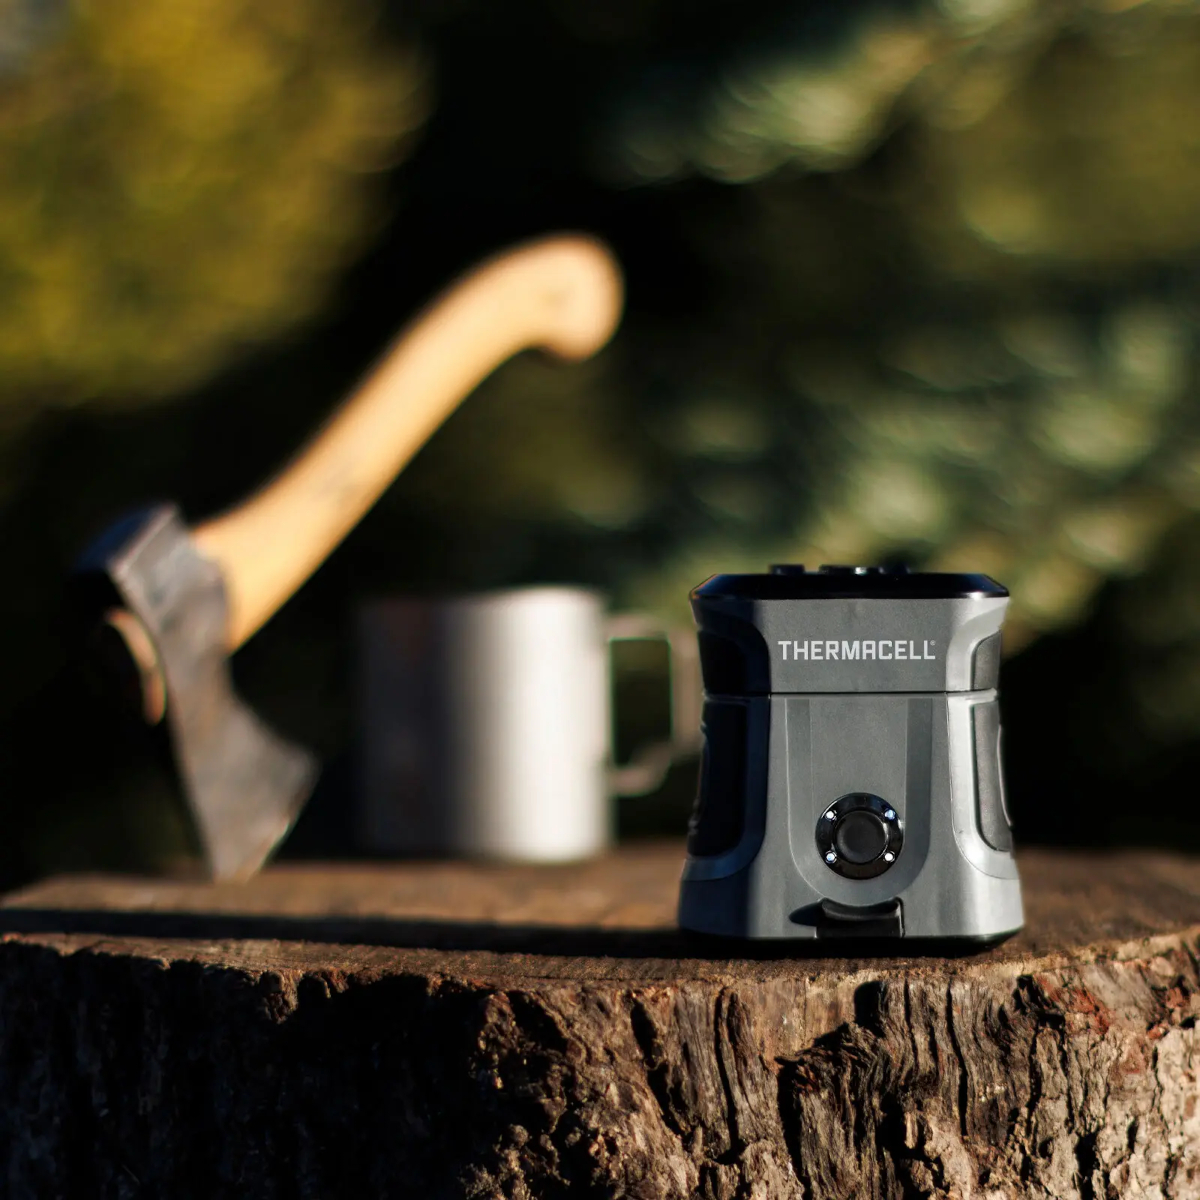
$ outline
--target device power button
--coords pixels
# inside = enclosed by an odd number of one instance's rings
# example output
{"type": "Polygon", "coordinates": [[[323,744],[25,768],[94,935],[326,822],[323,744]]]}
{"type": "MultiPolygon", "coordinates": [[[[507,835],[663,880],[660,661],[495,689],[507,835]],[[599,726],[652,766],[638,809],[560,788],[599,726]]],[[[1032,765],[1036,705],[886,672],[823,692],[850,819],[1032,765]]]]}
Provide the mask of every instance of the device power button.
{"type": "Polygon", "coordinates": [[[871,793],[850,793],[839,798],[824,811],[818,821],[815,838],[817,850],[827,868],[847,878],[865,879],[880,875],[895,863],[903,847],[903,823],[897,810],[887,801],[871,793]]]}

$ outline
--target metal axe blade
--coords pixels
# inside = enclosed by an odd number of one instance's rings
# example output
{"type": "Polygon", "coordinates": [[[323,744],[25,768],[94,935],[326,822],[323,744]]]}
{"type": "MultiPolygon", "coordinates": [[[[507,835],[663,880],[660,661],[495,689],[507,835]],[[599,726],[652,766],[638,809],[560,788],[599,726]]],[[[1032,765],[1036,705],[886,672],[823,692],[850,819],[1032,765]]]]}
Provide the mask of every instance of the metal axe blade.
{"type": "Polygon", "coordinates": [[[280,738],[241,701],[233,687],[227,652],[227,600],[219,567],[199,553],[176,507],[163,505],[135,514],[115,526],[85,554],[80,573],[108,579],[124,609],[139,621],[149,636],[166,691],[165,709],[183,789],[212,877],[219,879],[243,878],[255,873],[286,834],[310,794],[318,773],[317,760],[307,751],[280,738]]]}

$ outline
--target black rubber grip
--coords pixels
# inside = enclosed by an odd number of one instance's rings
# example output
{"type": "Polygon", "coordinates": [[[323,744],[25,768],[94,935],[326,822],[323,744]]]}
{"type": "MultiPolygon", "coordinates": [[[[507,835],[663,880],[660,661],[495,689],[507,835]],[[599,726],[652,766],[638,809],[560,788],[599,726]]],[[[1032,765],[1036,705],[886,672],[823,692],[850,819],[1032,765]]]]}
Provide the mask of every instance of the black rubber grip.
{"type": "Polygon", "coordinates": [[[698,634],[698,644],[705,692],[710,694],[725,695],[745,695],[748,690],[748,683],[745,652],[734,640],[701,629],[698,634]]]}
{"type": "Polygon", "coordinates": [[[998,687],[1002,645],[1002,636],[999,632],[977,642],[973,652],[971,682],[972,690],[984,690],[998,687]]]}
{"type": "Polygon", "coordinates": [[[1012,834],[1005,800],[1000,752],[1000,722],[999,703],[993,702],[976,705],[973,710],[973,724],[977,817],[979,830],[985,842],[994,849],[1001,851],[1011,851],[1013,844],[1012,834]]]}
{"type": "Polygon", "coordinates": [[[765,695],[771,691],[771,668],[766,644],[760,632],[749,622],[729,617],[723,614],[706,613],[697,637],[705,693],[711,695],[765,695]]]}
{"type": "Polygon", "coordinates": [[[746,801],[747,709],[743,702],[707,700],[704,706],[702,729],[705,737],[697,798],[688,829],[687,850],[692,856],[711,856],[723,853],[735,847],[741,839],[744,826],[746,801]]]}

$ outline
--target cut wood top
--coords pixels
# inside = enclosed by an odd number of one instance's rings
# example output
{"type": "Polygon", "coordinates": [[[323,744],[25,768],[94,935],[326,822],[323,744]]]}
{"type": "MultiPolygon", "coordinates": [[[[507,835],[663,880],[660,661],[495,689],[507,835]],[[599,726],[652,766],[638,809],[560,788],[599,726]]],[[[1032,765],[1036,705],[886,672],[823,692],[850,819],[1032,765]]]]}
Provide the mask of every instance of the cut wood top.
{"type": "Polygon", "coordinates": [[[245,884],[214,884],[161,879],[86,875],[57,877],[9,895],[0,904],[0,933],[7,939],[169,961],[184,959],[242,970],[329,971],[371,975],[419,974],[509,984],[538,980],[632,984],[671,980],[740,980],[852,975],[862,969],[952,973],[988,962],[1018,972],[1139,952],[1150,938],[1175,939],[1200,925],[1200,860],[1165,853],[1026,850],[1019,857],[1027,914],[1027,930],[998,947],[963,957],[830,958],[827,943],[731,943],[684,934],[675,928],[674,915],[682,853],[678,843],[631,844],[601,859],[580,864],[541,866],[433,862],[275,865],[245,884]]]}

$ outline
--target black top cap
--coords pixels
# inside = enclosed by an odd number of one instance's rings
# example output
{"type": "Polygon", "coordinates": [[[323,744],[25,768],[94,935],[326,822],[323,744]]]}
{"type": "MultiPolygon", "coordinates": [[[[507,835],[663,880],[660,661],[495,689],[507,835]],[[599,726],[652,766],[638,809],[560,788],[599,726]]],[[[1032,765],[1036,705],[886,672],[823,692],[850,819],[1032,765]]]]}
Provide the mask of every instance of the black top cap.
{"type": "Polygon", "coordinates": [[[716,574],[691,592],[693,598],[724,597],[767,600],[868,598],[891,599],[911,599],[996,598],[1009,596],[1008,590],[986,575],[967,573],[933,573],[911,572],[905,567],[822,566],[816,571],[805,570],[802,566],[775,565],[765,574],[716,574]]]}

